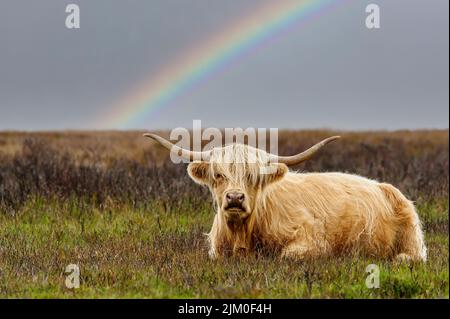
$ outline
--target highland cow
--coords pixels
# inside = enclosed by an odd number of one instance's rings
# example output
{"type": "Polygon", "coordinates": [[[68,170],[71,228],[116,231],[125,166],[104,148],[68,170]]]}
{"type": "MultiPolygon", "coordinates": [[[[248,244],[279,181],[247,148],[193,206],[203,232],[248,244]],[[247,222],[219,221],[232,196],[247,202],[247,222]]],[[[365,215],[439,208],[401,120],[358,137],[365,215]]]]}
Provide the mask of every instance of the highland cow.
{"type": "Polygon", "coordinates": [[[152,138],[171,151],[192,162],[188,166],[188,173],[194,181],[209,188],[212,194],[216,211],[212,228],[208,235],[211,257],[250,252],[259,249],[279,252],[281,256],[298,258],[337,255],[353,252],[360,253],[379,258],[393,258],[399,260],[426,261],[426,251],[420,221],[414,206],[398,189],[391,185],[355,175],[335,172],[325,173],[300,173],[289,171],[287,166],[296,165],[309,159],[321,148],[339,137],[331,137],[296,155],[290,156],[278,156],[250,146],[236,143],[202,152],[196,152],[184,149],[155,134],[148,133],[144,135],[152,138]],[[200,157],[202,161],[192,161],[200,157]]]}

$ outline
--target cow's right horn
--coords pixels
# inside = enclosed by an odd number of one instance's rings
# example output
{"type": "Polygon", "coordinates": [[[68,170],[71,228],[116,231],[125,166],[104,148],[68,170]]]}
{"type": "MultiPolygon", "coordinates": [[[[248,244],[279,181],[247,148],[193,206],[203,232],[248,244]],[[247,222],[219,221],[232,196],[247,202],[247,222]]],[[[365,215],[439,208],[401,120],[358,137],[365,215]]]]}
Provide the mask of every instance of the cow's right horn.
{"type": "Polygon", "coordinates": [[[340,138],[340,136],[334,136],[327,138],[318,143],[314,145],[308,149],[298,154],[290,156],[279,156],[270,154],[270,162],[276,162],[283,163],[289,166],[296,165],[301,163],[309,159],[324,146],[331,142],[340,138]]]}
{"type": "Polygon", "coordinates": [[[158,142],[163,146],[169,150],[170,152],[175,153],[180,157],[187,160],[192,161],[197,160],[208,161],[211,155],[211,151],[203,151],[203,152],[187,150],[180,147],[161,137],[155,134],[151,133],[144,133],[143,136],[151,138],[158,142]]]}

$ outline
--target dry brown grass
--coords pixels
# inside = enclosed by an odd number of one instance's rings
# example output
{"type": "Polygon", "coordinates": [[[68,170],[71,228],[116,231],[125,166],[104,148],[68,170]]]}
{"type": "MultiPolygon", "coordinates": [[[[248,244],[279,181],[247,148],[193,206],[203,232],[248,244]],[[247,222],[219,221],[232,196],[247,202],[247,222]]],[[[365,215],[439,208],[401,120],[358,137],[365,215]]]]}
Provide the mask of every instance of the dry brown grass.
{"type": "MultiPolygon", "coordinates": [[[[151,199],[156,199],[171,203],[182,197],[199,198],[204,201],[209,198],[208,194],[201,190],[188,179],[184,165],[175,165],[170,162],[168,152],[160,146],[143,137],[141,132],[53,132],[48,133],[0,133],[0,183],[1,191],[0,204],[4,207],[19,207],[29,195],[65,198],[72,196],[94,199],[97,204],[103,204],[106,200],[131,201],[135,204],[140,204],[151,199]]],[[[414,200],[442,198],[448,196],[448,131],[427,131],[375,132],[361,133],[318,131],[282,131],[279,137],[279,154],[295,154],[327,136],[340,133],[344,138],[330,145],[312,160],[296,168],[306,171],[342,171],[354,173],[392,183],[398,187],[414,200]]],[[[166,137],[168,132],[159,132],[166,137]]]]}
{"type": "Polygon", "coordinates": [[[296,168],[305,171],[346,171],[393,183],[417,203],[424,226],[430,258],[427,264],[410,267],[397,267],[387,263],[349,256],[341,258],[299,262],[281,261],[273,256],[253,256],[215,261],[208,260],[203,233],[209,230],[213,216],[209,193],[188,179],[185,164],[175,165],[169,161],[167,151],[136,132],[52,132],[32,133],[0,132],[0,296],[33,297],[336,297],[396,298],[401,297],[448,297],[448,130],[437,131],[362,132],[300,131],[280,131],[279,153],[288,155],[302,150],[329,135],[340,134],[344,138],[328,146],[312,160],[296,168]],[[80,264],[82,273],[82,287],[76,293],[64,287],[64,267],[70,263],[80,264]],[[366,266],[374,261],[382,267],[382,287],[378,290],[368,290],[364,284],[366,266]]]}

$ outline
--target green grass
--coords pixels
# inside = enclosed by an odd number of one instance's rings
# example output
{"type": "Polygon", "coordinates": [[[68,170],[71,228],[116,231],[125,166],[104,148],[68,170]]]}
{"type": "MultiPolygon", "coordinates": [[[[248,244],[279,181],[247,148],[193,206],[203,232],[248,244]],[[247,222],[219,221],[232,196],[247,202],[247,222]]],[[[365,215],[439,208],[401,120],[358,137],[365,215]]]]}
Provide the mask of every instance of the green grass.
{"type": "Polygon", "coordinates": [[[357,257],[327,258],[306,261],[281,260],[276,257],[256,255],[215,260],[209,260],[203,234],[209,230],[214,216],[209,203],[196,209],[187,199],[183,200],[182,211],[167,213],[162,203],[153,202],[140,209],[125,205],[107,205],[100,209],[76,199],[67,200],[63,202],[32,198],[14,215],[7,212],[0,212],[0,297],[41,298],[262,298],[449,298],[449,282],[448,199],[419,205],[419,211],[426,228],[426,240],[429,251],[429,260],[426,264],[398,265],[385,261],[357,257]],[[65,267],[69,264],[78,264],[81,271],[81,285],[79,289],[68,289],[65,285],[65,267]],[[371,263],[378,264],[381,274],[380,289],[368,289],[365,284],[367,274],[364,269],[371,263]]]}

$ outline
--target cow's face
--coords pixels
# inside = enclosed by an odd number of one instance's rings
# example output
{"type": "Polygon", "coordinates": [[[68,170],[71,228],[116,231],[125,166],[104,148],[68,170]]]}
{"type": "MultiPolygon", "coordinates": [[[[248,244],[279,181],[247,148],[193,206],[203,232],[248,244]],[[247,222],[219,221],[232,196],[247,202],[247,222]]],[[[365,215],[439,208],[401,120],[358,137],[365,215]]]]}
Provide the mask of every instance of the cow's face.
{"type": "Polygon", "coordinates": [[[193,162],[188,165],[188,172],[192,179],[198,183],[208,185],[218,206],[219,213],[224,215],[229,225],[242,225],[255,210],[258,197],[266,186],[282,179],[288,170],[286,165],[297,165],[309,159],[325,145],[339,138],[339,136],[330,137],[316,144],[305,151],[292,156],[280,156],[267,153],[265,151],[241,144],[234,144],[206,151],[198,152],[184,149],[153,133],[146,133],[144,136],[154,139],[170,151],[186,160],[191,161],[202,157],[202,162],[193,162]]]}
{"type": "Polygon", "coordinates": [[[254,160],[250,160],[244,149],[239,149],[240,146],[235,145],[216,150],[210,160],[206,162],[194,162],[189,164],[188,168],[188,172],[191,178],[198,183],[206,185],[210,188],[219,212],[224,217],[231,228],[244,224],[255,209],[258,197],[266,186],[283,178],[288,170],[286,164],[276,163],[264,164],[258,154],[254,160]]]}

